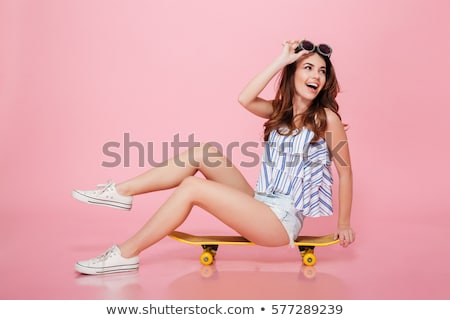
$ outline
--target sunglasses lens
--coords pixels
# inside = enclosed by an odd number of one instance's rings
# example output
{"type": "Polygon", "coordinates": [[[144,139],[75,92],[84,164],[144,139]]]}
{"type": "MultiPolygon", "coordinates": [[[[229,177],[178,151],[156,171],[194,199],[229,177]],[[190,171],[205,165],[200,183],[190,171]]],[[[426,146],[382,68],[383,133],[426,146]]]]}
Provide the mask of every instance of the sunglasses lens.
{"type": "Polygon", "coordinates": [[[302,40],[300,44],[304,50],[309,51],[313,51],[314,49],[314,44],[311,42],[306,40],[302,40]]]}
{"type": "Polygon", "coordinates": [[[316,47],[313,43],[307,40],[303,40],[298,44],[300,45],[296,48],[295,53],[297,53],[302,50],[306,50],[307,51],[312,52],[316,50],[321,54],[330,58],[332,51],[331,47],[326,44],[321,44],[316,47]]]}
{"type": "Polygon", "coordinates": [[[329,56],[330,56],[332,51],[331,47],[325,44],[320,44],[318,47],[319,51],[323,54],[329,56]]]}

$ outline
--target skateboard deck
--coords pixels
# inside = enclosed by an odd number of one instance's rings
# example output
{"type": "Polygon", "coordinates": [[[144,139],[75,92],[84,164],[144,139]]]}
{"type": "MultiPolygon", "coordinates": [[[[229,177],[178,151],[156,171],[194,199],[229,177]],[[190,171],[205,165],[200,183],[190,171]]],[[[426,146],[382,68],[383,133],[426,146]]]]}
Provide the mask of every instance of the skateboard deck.
{"type": "MultiPolygon", "coordinates": [[[[194,235],[178,231],[173,231],[169,236],[178,241],[188,244],[202,246],[203,252],[200,257],[200,260],[203,265],[209,265],[213,263],[219,245],[253,245],[255,244],[241,236],[223,235],[194,235]]],[[[335,244],[339,242],[339,239],[335,240],[333,233],[321,236],[300,236],[295,240],[294,245],[298,247],[302,258],[303,264],[307,266],[312,266],[316,264],[316,259],[314,252],[315,247],[320,246],[326,246],[335,244]]]]}

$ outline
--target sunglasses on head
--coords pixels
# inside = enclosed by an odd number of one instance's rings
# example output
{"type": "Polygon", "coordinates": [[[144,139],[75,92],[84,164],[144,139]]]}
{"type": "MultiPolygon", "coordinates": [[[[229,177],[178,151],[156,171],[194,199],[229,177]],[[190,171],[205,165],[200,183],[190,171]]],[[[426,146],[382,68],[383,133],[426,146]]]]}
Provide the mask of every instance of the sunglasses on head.
{"type": "Polygon", "coordinates": [[[305,50],[309,52],[313,52],[316,51],[320,54],[329,58],[331,56],[332,50],[330,46],[326,44],[320,44],[316,46],[311,42],[307,40],[301,40],[297,48],[295,49],[295,53],[297,53],[301,51],[301,50],[305,50]]]}

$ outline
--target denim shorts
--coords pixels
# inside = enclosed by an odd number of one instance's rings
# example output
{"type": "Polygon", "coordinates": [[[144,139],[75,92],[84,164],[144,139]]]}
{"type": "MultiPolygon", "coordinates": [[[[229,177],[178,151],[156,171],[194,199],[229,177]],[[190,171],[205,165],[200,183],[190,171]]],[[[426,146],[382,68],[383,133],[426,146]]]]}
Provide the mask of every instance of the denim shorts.
{"type": "Polygon", "coordinates": [[[295,208],[293,204],[293,200],[288,196],[280,194],[275,194],[255,193],[255,199],[264,203],[269,206],[278,218],[284,227],[289,237],[290,241],[289,245],[293,248],[295,239],[298,237],[299,233],[302,228],[303,224],[304,216],[297,211],[299,210],[295,208]]]}

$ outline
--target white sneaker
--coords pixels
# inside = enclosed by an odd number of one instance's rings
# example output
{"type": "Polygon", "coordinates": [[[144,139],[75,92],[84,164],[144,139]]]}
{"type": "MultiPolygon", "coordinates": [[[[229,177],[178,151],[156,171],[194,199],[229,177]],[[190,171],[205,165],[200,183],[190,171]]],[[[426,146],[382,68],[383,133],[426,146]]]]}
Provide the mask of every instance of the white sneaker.
{"type": "Polygon", "coordinates": [[[133,271],[137,270],[139,266],[139,258],[138,256],[130,258],[122,258],[120,250],[115,244],[103,254],[95,258],[89,260],[83,261],[78,261],[75,265],[75,270],[83,274],[87,274],[92,275],[101,274],[122,272],[133,271]]]}
{"type": "Polygon", "coordinates": [[[90,191],[74,190],[72,192],[72,197],[80,201],[90,204],[98,205],[107,206],[124,210],[130,210],[132,206],[132,197],[120,195],[117,191],[115,187],[115,183],[113,181],[109,181],[105,184],[97,185],[98,189],[90,191]]]}

